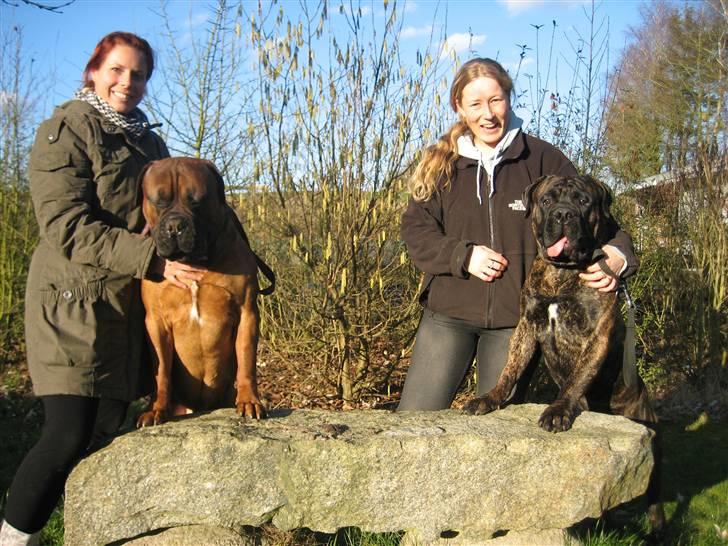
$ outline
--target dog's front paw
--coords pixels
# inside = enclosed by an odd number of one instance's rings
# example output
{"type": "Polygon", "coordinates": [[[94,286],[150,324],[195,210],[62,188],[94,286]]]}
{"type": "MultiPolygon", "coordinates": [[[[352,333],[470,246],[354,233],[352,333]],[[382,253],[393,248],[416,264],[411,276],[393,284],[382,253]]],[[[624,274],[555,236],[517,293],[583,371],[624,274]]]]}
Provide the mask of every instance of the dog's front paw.
{"type": "Polygon", "coordinates": [[[258,420],[266,417],[267,413],[265,408],[257,398],[254,398],[250,400],[240,401],[236,401],[236,410],[238,415],[245,418],[254,418],[258,420]]]}
{"type": "Polygon", "coordinates": [[[168,418],[168,411],[163,409],[153,409],[143,413],[138,417],[137,422],[137,428],[142,428],[148,426],[152,426],[164,423],[168,418]]]}
{"type": "Polygon", "coordinates": [[[465,413],[472,415],[481,415],[489,413],[500,408],[500,404],[487,395],[481,397],[475,398],[466,403],[463,409],[465,413]]]}
{"type": "Polygon", "coordinates": [[[562,432],[570,429],[578,413],[578,408],[567,401],[563,400],[557,400],[546,408],[539,419],[539,425],[546,430],[552,432],[562,432]]]}

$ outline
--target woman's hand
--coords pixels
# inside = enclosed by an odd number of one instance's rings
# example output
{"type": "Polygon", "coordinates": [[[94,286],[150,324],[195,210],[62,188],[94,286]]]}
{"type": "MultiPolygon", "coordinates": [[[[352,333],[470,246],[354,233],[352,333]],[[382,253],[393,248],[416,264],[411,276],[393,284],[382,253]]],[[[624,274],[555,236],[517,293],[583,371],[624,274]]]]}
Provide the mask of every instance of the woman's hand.
{"type": "MultiPolygon", "coordinates": [[[[602,270],[598,263],[590,265],[583,273],[580,273],[580,277],[586,286],[593,288],[602,292],[608,292],[615,291],[618,286],[618,277],[609,275],[602,270]]],[[[617,275],[621,272],[625,264],[625,260],[615,248],[609,245],[605,245],[602,249],[605,255],[604,259],[609,269],[617,275]]]]}
{"type": "Polygon", "coordinates": [[[180,288],[187,289],[193,282],[200,281],[208,270],[179,262],[165,260],[165,265],[163,275],[164,278],[180,288]]]}
{"type": "Polygon", "coordinates": [[[498,278],[502,277],[503,273],[508,265],[508,260],[502,255],[483,245],[477,245],[472,248],[470,259],[467,265],[467,271],[472,275],[486,282],[491,282],[498,278]]]}
{"type": "Polygon", "coordinates": [[[152,266],[153,271],[179,288],[187,289],[194,281],[200,281],[208,270],[206,269],[179,262],[171,261],[161,258],[155,258],[155,262],[152,266]]]}

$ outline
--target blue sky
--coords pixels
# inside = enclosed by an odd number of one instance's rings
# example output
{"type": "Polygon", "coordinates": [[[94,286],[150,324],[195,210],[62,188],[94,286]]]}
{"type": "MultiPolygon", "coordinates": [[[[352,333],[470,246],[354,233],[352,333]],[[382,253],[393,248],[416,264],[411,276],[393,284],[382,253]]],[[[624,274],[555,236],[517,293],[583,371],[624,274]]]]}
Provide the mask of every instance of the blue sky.
{"type": "MultiPolygon", "coordinates": [[[[522,71],[534,70],[537,34],[533,25],[544,25],[537,35],[544,60],[551,36],[552,20],[557,24],[555,51],[560,64],[565,65],[574,59],[573,48],[580,38],[589,35],[589,21],[585,13],[591,10],[591,2],[577,0],[541,1],[492,0],[488,1],[462,0],[441,1],[413,0],[405,3],[401,44],[404,54],[411,54],[413,65],[416,48],[425,46],[432,33],[436,38],[445,37],[449,48],[456,51],[462,60],[476,55],[496,57],[513,72],[522,50],[517,44],[528,44],[522,71]]],[[[22,4],[16,0],[17,8],[0,2],[0,23],[5,31],[16,24],[22,29],[26,53],[34,58],[36,73],[44,75],[50,87],[45,108],[48,114],[52,106],[69,98],[78,87],[84,65],[95,44],[101,36],[114,30],[128,30],[147,38],[155,49],[161,48],[159,5],[159,0],[78,0],[63,9],[61,14],[44,11],[22,4]]],[[[609,24],[610,64],[615,63],[628,35],[628,28],[640,23],[639,9],[642,2],[635,0],[604,0],[596,4],[598,24],[609,24]]],[[[211,2],[196,0],[171,0],[167,9],[180,32],[200,31],[209,15],[211,2]]],[[[363,10],[375,24],[381,12],[381,2],[364,1],[360,2],[363,10]]],[[[284,0],[280,3],[287,17],[294,19],[301,8],[298,0],[284,0]]],[[[330,11],[337,12],[338,0],[331,0],[330,11]]],[[[62,0],[44,0],[48,3],[62,4],[62,0]]],[[[255,2],[245,1],[247,7],[254,9],[255,2]]]]}

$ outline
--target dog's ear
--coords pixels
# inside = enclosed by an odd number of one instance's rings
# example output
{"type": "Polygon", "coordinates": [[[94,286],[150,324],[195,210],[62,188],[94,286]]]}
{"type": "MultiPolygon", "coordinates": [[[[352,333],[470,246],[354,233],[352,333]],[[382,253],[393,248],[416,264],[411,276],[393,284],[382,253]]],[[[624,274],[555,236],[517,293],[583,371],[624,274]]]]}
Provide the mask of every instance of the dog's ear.
{"type": "Polygon", "coordinates": [[[144,236],[148,234],[151,228],[150,218],[148,216],[147,208],[144,204],[144,195],[143,182],[147,172],[158,160],[147,162],[143,167],[137,177],[137,205],[142,206],[142,215],[145,221],[145,225],[141,234],[144,236]]]}
{"type": "Polygon", "coordinates": [[[147,172],[157,161],[151,161],[145,164],[138,175],[137,180],[138,195],[139,203],[141,203],[143,196],[143,190],[142,183],[143,185],[143,180],[147,172]]]}
{"type": "Polygon", "coordinates": [[[211,161],[207,160],[203,160],[208,167],[212,172],[216,179],[217,183],[217,189],[218,195],[220,202],[224,204],[227,202],[226,199],[225,189],[224,182],[222,175],[215,165],[211,161]]]}
{"type": "Polygon", "coordinates": [[[534,182],[529,185],[524,191],[522,195],[522,202],[525,208],[525,217],[529,217],[531,213],[533,206],[533,195],[540,183],[549,178],[549,175],[545,175],[540,177],[534,182]]]}
{"type": "Polygon", "coordinates": [[[618,225],[611,212],[612,196],[610,188],[603,182],[587,175],[577,177],[587,184],[592,186],[595,191],[595,197],[597,200],[596,206],[599,210],[600,220],[597,232],[597,236],[600,242],[605,242],[612,238],[618,229],[618,225]]]}
{"type": "Polygon", "coordinates": [[[611,213],[612,195],[610,188],[603,182],[585,174],[582,178],[586,179],[592,183],[597,190],[597,195],[598,195],[600,211],[603,218],[611,222],[615,222],[615,221],[611,213]]]}

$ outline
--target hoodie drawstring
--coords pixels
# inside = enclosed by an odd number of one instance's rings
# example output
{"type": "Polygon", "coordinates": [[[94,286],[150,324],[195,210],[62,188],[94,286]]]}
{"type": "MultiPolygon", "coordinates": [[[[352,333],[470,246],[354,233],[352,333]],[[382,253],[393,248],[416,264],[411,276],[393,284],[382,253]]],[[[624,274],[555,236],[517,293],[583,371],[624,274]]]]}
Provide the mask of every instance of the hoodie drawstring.
{"type": "Polygon", "coordinates": [[[481,168],[484,169],[485,167],[482,161],[482,154],[478,159],[477,171],[476,178],[476,193],[479,205],[482,205],[481,186],[481,168]]]}
{"type": "Polygon", "coordinates": [[[485,170],[489,178],[489,199],[492,198],[495,192],[495,171],[496,167],[504,157],[505,153],[521,129],[523,122],[511,109],[509,112],[507,129],[501,140],[493,151],[493,155],[483,160],[483,151],[477,148],[474,144],[472,135],[464,134],[458,138],[456,146],[457,155],[478,161],[478,170],[476,178],[476,194],[479,204],[482,205],[482,198],[480,185],[481,179],[480,167],[485,170]]]}

